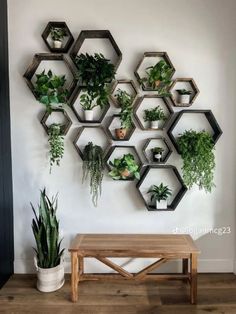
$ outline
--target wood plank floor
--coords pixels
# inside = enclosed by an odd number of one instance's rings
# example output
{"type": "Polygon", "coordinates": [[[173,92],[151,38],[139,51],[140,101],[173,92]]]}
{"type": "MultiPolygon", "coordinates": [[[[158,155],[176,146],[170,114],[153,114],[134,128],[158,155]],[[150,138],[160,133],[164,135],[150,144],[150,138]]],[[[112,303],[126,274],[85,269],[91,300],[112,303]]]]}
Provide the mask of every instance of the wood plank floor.
{"type": "Polygon", "coordinates": [[[35,288],[35,276],[31,275],[14,275],[4,287],[0,291],[0,313],[15,314],[15,313],[46,314],[51,314],[55,313],[60,314],[76,313],[83,314],[192,314],[190,313],[236,314],[236,276],[232,274],[200,274],[198,282],[198,305],[194,306],[189,304],[189,286],[179,282],[143,282],[139,283],[135,282],[82,282],[79,286],[79,301],[75,304],[71,303],[69,299],[70,293],[70,286],[69,277],[67,276],[65,286],[60,290],[54,293],[45,294],[38,292],[35,288]]]}

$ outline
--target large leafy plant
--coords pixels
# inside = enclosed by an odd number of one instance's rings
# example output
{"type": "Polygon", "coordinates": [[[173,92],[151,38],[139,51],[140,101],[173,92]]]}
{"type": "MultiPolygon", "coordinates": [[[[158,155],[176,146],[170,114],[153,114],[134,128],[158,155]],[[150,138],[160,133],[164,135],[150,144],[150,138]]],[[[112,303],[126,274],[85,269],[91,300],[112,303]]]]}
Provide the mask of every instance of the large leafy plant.
{"type": "Polygon", "coordinates": [[[128,129],[132,127],[132,115],[133,109],[132,104],[133,100],[133,96],[131,95],[127,92],[123,90],[119,89],[118,88],[117,93],[115,96],[120,107],[121,107],[120,118],[121,124],[121,128],[128,129]]]}
{"type": "Polygon", "coordinates": [[[113,162],[109,161],[110,166],[111,164],[112,169],[109,173],[109,174],[114,180],[118,180],[122,179],[125,180],[130,177],[134,177],[138,179],[140,179],[139,166],[136,162],[134,156],[131,154],[124,154],[122,158],[113,159],[115,160],[113,162]],[[124,171],[125,172],[128,171],[129,175],[129,176],[124,175],[124,171]]]}
{"type": "Polygon", "coordinates": [[[50,125],[49,130],[49,138],[48,140],[50,148],[49,154],[50,158],[50,173],[51,171],[52,167],[55,163],[58,166],[60,166],[60,162],[63,157],[64,153],[64,137],[62,134],[62,126],[59,124],[53,123],[55,124],[50,125]]]}
{"type": "Polygon", "coordinates": [[[164,121],[166,120],[166,116],[163,109],[159,106],[157,106],[157,107],[149,109],[144,110],[144,120],[145,122],[150,121],[159,121],[163,120],[164,121]]]}
{"type": "Polygon", "coordinates": [[[98,196],[101,195],[102,187],[102,182],[105,168],[104,155],[103,149],[99,146],[95,145],[91,142],[89,142],[85,147],[83,153],[83,177],[82,181],[84,182],[88,177],[89,175],[90,179],[90,192],[92,196],[92,201],[95,207],[96,205],[97,207],[98,200],[98,196]]]}
{"type": "Polygon", "coordinates": [[[162,59],[153,66],[147,67],[146,70],[147,77],[142,78],[141,81],[147,83],[148,86],[155,90],[157,90],[160,95],[168,95],[168,89],[170,85],[171,81],[171,78],[173,74],[173,69],[166,61],[162,59]]]}
{"type": "Polygon", "coordinates": [[[68,91],[65,87],[66,80],[65,75],[59,76],[53,74],[51,70],[50,70],[46,73],[44,69],[40,74],[36,74],[36,81],[35,83],[34,90],[37,100],[46,106],[46,108],[50,113],[53,105],[54,105],[67,103],[68,91]]]}
{"type": "Polygon", "coordinates": [[[50,35],[52,39],[52,40],[57,41],[62,41],[64,37],[68,36],[67,35],[67,32],[65,28],[53,27],[51,27],[50,31],[50,35]]]}
{"type": "Polygon", "coordinates": [[[172,191],[171,190],[168,186],[164,186],[163,182],[162,184],[161,182],[159,186],[155,185],[152,186],[147,193],[151,193],[151,201],[156,201],[156,199],[159,203],[162,200],[166,200],[172,195],[172,191]]]}
{"type": "Polygon", "coordinates": [[[214,177],[215,162],[214,149],[214,145],[212,137],[209,133],[203,130],[199,132],[192,130],[186,130],[177,140],[177,142],[183,162],[182,170],[183,172],[183,179],[187,187],[190,188],[195,184],[199,186],[200,189],[204,188],[206,192],[211,192],[212,188],[215,186],[213,181],[214,177]]]}
{"type": "Polygon", "coordinates": [[[57,206],[58,205],[57,196],[50,200],[46,194],[45,188],[40,194],[40,203],[38,207],[38,213],[37,215],[36,210],[32,204],[31,205],[34,215],[32,222],[32,228],[34,236],[36,242],[36,246],[35,250],[37,259],[38,266],[41,268],[50,268],[55,267],[60,264],[62,255],[64,251],[64,249],[61,250],[61,241],[63,241],[59,239],[59,222],[56,216],[57,206]]]}

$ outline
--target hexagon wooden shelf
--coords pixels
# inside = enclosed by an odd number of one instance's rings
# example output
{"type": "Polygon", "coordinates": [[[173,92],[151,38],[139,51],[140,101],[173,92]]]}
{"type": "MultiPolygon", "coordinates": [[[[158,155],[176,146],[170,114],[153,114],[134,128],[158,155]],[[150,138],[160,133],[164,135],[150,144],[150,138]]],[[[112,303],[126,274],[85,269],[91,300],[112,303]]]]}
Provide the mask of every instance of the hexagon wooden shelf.
{"type": "Polygon", "coordinates": [[[109,30],[82,30],[79,35],[70,52],[70,56],[72,60],[75,64],[76,66],[75,60],[83,44],[86,39],[107,39],[110,41],[111,45],[116,53],[117,57],[117,60],[115,64],[114,64],[116,71],[122,60],[122,54],[118,46],[109,30]]]}
{"type": "MultiPolygon", "coordinates": [[[[115,145],[111,147],[110,148],[106,156],[106,162],[107,168],[110,172],[112,169],[111,165],[109,165],[109,161],[115,151],[121,149],[125,149],[123,150],[130,149],[128,150],[133,151],[132,154],[134,155],[135,159],[139,166],[139,171],[141,170],[142,166],[142,162],[138,153],[135,146],[115,145]]],[[[133,178],[124,179],[114,180],[117,181],[133,181],[135,180],[134,176],[133,178]]],[[[122,157],[125,152],[123,154],[122,152],[120,157],[122,157]]]]}
{"type": "MultiPolygon", "coordinates": [[[[150,211],[171,211],[175,210],[178,205],[185,194],[187,190],[187,188],[184,183],[178,171],[175,166],[169,165],[153,165],[151,166],[147,166],[140,180],[137,184],[137,189],[140,195],[143,200],[145,205],[149,212],[150,211]],[[165,171],[169,171],[173,175],[180,186],[175,192],[175,194],[172,199],[171,204],[168,205],[167,209],[155,209],[157,208],[146,199],[143,194],[147,195],[148,190],[151,186],[152,185],[157,183],[153,179],[153,183],[149,185],[147,189],[142,190],[143,185],[145,186],[144,182],[148,179],[149,174],[152,170],[157,171],[163,170],[165,171]]],[[[166,183],[164,183],[164,185],[169,185],[166,183]]],[[[157,175],[156,178],[158,177],[157,175]]]]}
{"type": "Polygon", "coordinates": [[[138,90],[133,80],[128,80],[122,79],[120,80],[116,80],[113,85],[111,91],[111,95],[110,97],[115,106],[119,108],[120,107],[115,96],[117,89],[120,88],[121,90],[125,90],[130,93],[133,97],[133,100],[132,105],[134,105],[136,100],[137,100],[138,94],[138,90]],[[124,89],[124,87],[128,88],[131,91],[129,92],[128,90],[124,89]],[[123,85],[123,89],[122,87],[123,85]]]}
{"type": "Polygon", "coordinates": [[[174,135],[173,136],[173,132],[181,118],[184,114],[201,114],[205,115],[206,118],[213,131],[213,136],[212,136],[214,144],[215,144],[223,133],[220,127],[211,110],[180,110],[182,111],[178,112],[171,124],[167,132],[171,141],[176,149],[176,150],[180,155],[179,147],[178,149],[177,141],[174,135]]]}
{"type": "Polygon", "coordinates": [[[116,114],[112,116],[109,122],[107,127],[107,131],[110,137],[113,141],[129,141],[134,132],[136,128],[135,124],[133,123],[132,122],[132,127],[128,130],[125,138],[123,139],[119,139],[115,136],[114,132],[112,132],[110,128],[112,125],[115,119],[119,119],[120,115],[118,114],[116,114]]]}
{"type": "MultiPolygon", "coordinates": [[[[142,65],[145,61],[146,58],[159,58],[165,60],[168,65],[173,69],[173,73],[172,76],[173,76],[175,72],[175,68],[172,63],[167,53],[165,52],[145,52],[142,57],[142,58],[138,64],[134,72],[135,75],[139,84],[141,85],[143,90],[146,91],[155,91],[154,89],[150,87],[145,85],[142,81],[142,77],[141,77],[139,72],[142,67],[142,65]]],[[[154,63],[153,65],[155,65],[154,63]]]]}
{"type": "Polygon", "coordinates": [[[66,111],[62,109],[52,109],[52,112],[46,111],[45,112],[41,120],[41,123],[47,134],[49,134],[49,126],[47,125],[47,121],[49,118],[51,114],[56,113],[60,113],[64,116],[65,120],[65,122],[61,127],[61,133],[62,135],[66,135],[68,132],[72,124],[72,122],[66,111]]]}
{"type": "Polygon", "coordinates": [[[151,138],[147,139],[143,147],[142,151],[149,165],[155,165],[159,164],[166,163],[172,152],[170,145],[166,139],[167,138],[161,137],[157,137],[155,138],[151,138]],[[149,153],[148,155],[148,150],[152,150],[150,146],[155,147],[157,147],[157,145],[153,145],[150,143],[157,141],[155,142],[160,142],[163,144],[158,144],[158,147],[160,147],[164,149],[163,155],[160,161],[154,161],[152,157],[151,158],[149,153]]]}
{"type": "Polygon", "coordinates": [[[42,34],[42,37],[49,50],[52,52],[59,53],[67,53],[71,46],[74,40],[73,36],[70,31],[66,23],[65,22],[51,21],[50,20],[47,25],[42,34]],[[65,29],[66,35],[67,33],[67,38],[65,42],[61,48],[56,48],[52,46],[48,40],[52,28],[61,28],[65,29]]]}
{"type": "Polygon", "coordinates": [[[192,78],[176,78],[173,82],[169,89],[170,95],[170,99],[173,105],[179,107],[187,107],[191,106],[196,99],[200,92],[195,82],[192,78]],[[176,90],[173,88],[179,83],[185,84],[182,87],[186,89],[185,85],[188,85],[189,86],[192,93],[190,96],[190,102],[187,104],[185,104],[178,102],[178,96],[174,94],[176,90]]]}
{"type": "Polygon", "coordinates": [[[23,76],[28,86],[34,95],[37,100],[37,95],[36,95],[34,90],[34,86],[32,82],[32,79],[36,72],[38,68],[38,67],[42,61],[52,61],[50,60],[64,62],[66,66],[72,75],[73,79],[68,89],[69,93],[68,99],[70,97],[75,88],[77,84],[76,75],[74,70],[70,63],[69,63],[67,59],[63,54],[49,53],[39,53],[34,55],[32,63],[29,66],[23,76]]]}
{"type": "Polygon", "coordinates": [[[79,122],[89,124],[100,124],[106,115],[107,111],[109,110],[110,106],[109,101],[107,104],[101,111],[99,106],[93,109],[95,113],[97,109],[98,110],[97,114],[97,118],[96,118],[93,120],[85,120],[83,113],[83,110],[80,104],[79,105],[81,108],[81,110],[79,111],[76,104],[77,100],[79,100],[79,96],[82,91],[83,93],[83,87],[77,86],[74,91],[69,100],[68,103],[78,120],[79,122]]]}
{"type": "MultiPolygon", "coordinates": [[[[139,125],[142,130],[162,130],[166,128],[170,120],[174,114],[174,112],[168,102],[166,98],[167,97],[162,97],[158,95],[152,94],[153,95],[149,94],[145,95],[142,95],[144,96],[138,98],[136,103],[135,106],[134,115],[139,125]],[[159,99],[166,109],[166,111],[168,114],[167,120],[163,123],[162,127],[157,129],[153,129],[149,127],[145,127],[145,123],[143,119],[140,119],[140,116],[138,115],[139,111],[143,104],[143,102],[147,99],[159,99]]],[[[157,106],[158,104],[151,106],[157,106]]],[[[142,115],[144,115],[144,112],[142,112],[142,115]]]]}
{"type": "MultiPolygon", "coordinates": [[[[83,133],[86,129],[96,129],[102,131],[103,134],[105,139],[106,139],[106,143],[104,147],[103,146],[104,156],[106,155],[108,150],[111,146],[112,144],[108,136],[107,135],[106,130],[102,127],[104,126],[98,125],[100,126],[84,126],[80,127],[73,142],[74,145],[76,149],[82,160],[83,160],[83,152],[81,149],[79,143],[78,145],[79,140],[83,133]]],[[[91,139],[89,139],[88,142],[93,142],[93,140],[91,139]]],[[[95,141],[94,144],[96,144],[95,141]]]]}

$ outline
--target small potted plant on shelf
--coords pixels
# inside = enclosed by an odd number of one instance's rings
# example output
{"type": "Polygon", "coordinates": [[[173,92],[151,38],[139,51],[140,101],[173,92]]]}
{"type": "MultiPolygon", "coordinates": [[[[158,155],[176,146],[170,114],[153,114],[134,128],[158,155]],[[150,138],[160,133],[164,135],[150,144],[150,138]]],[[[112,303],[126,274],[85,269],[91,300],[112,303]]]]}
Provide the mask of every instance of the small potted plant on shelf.
{"type": "Polygon", "coordinates": [[[119,117],[120,117],[121,127],[115,129],[115,133],[117,138],[120,139],[124,139],[126,136],[127,132],[132,126],[132,114],[133,110],[132,106],[133,98],[129,93],[120,89],[118,89],[117,93],[115,96],[120,107],[121,107],[121,111],[119,117]]]}
{"type": "Polygon", "coordinates": [[[184,182],[188,188],[191,188],[194,184],[198,185],[200,189],[204,188],[206,192],[211,192],[212,188],[215,186],[213,181],[214,177],[215,162],[214,149],[214,143],[212,137],[209,133],[204,130],[199,132],[192,130],[187,130],[177,138],[177,142],[183,162],[182,170],[183,172],[183,178],[184,182]]]}
{"type": "Polygon", "coordinates": [[[162,182],[159,186],[155,185],[152,186],[147,193],[151,193],[151,202],[155,201],[156,203],[156,209],[167,209],[168,205],[167,204],[168,198],[172,195],[172,191],[170,190],[168,186],[164,186],[164,185],[162,182]]]}
{"type": "Polygon", "coordinates": [[[50,69],[47,74],[44,69],[40,74],[36,74],[36,80],[34,88],[34,92],[38,101],[46,106],[47,111],[51,112],[52,107],[62,107],[62,105],[67,103],[68,93],[68,91],[65,86],[66,80],[65,75],[60,76],[54,75],[50,69]]]}
{"type": "Polygon", "coordinates": [[[140,82],[147,83],[148,87],[152,88],[154,90],[158,91],[158,94],[162,96],[169,95],[168,90],[171,82],[171,78],[173,74],[173,68],[169,65],[168,65],[166,61],[162,59],[153,66],[147,67],[146,70],[147,77],[142,78],[140,82]]]}
{"type": "Polygon", "coordinates": [[[53,27],[51,27],[50,31],[50,35],[52,39],[53,43],[53,47],[58,49],[62,48],[62,42],[64,38],[65,37],[67,36],[67,32],[65,28],[53,27]]]}
{"type": "Polygon", "coordinates": [[[64,137],[62,134],[62,130],[63,126],[60,124],[54,123],[49,126],[48,134],[49,132],[49,137],[48,141],[50,148],[49,154],[50,158],[50,174],[54,164],[56,164],[58,166],[60,166],[60,162],[63,157],[64,153],[64,137]]]}
{"type": "Polygon", "coordinates": [[[56,215],[57,209],[57,197],[55,197],[50,200],[46,194],[45,188],[41,193],[40,198],[40,203],[38,207],[38,213],[37,215],[36,210],[31,203],[31,205],[34,215],[32,222],[32,229],[36,243],[36,248],[34,249],[36,254],[35,260],[35,264],[37,272],[37,289],[42,292],[51,292],[55,291],[59,289],[63,286],[64,282],[64,268],[62,254],[63,256],[64,249],[61,249],[61,242],[59,234],[59,222],[56,215]]]}
{"type": "Polygon", "coordinates": [[[105,167],[104,156],[104,152],[101,146],[95,145],[91,142],[89,142],[85,147],[83,153],[83,176],[82,181],[84,182],[88,177],[89,175],[90,179],[90,192],[92,196],[92,201],[95,207],[96,205],[97,207],[98,200],[98,196],[101,195],[102,187],[102,182],[104,174],[105,167]]]}
{"type": "Polygon", "coordinates": [[[190,104],[190,99],[192,92],[191,90],[181,89],[177,89],[176,91],[178,94],[178,103],[181,104],[186,104],[184,105],[190,104]]]}
{"type": "Polygon", "coordinates": [[[150,128],[153,129],[158,129],[159,127],[159,121],[164,121],[166,120],[166,116],[163,109],[159,106],[157,106],[157,107],[149,109],[144,110],[144,121],[150,123],[150,128]]]}
{"type": "Polygon", "coordinates": [[[82,94],[80,98],[81,104],[85,111],[85,119],[90,121],[93,120],[93,115],[92,111],[94,107],[99,106],[102,110],[108,103],[108,99],[109,93],[108,84],[111,83],[115,76],[115,68],[113,64],[101,54],[96,53],[93,55],[85,54],[81,54],[76,57],[75,61],[77,68],[77,76],[79,84],[83,87],[84,94],[82,94]]]}
{"type": "Polygon", "coordinates": [[[136,179],[140,179],[139,166],[136,162],[134,157],[133,155],[129,153],[130,154],[124,154],[122,158],[118,158],[113,161],[114,162],[109,161],[109,163],[112,168],[112,169],[109,173],[110,176],[115,180],[124,180],[136,178],[136,179]]]}
{"type": "Polygon", "coordinates": [[[164,151],[165,150],[161,147],[155,147],[151,149],[152,153],[153,161],[156,162],[161,162],[162,160],[162,155],[164,151]]]}

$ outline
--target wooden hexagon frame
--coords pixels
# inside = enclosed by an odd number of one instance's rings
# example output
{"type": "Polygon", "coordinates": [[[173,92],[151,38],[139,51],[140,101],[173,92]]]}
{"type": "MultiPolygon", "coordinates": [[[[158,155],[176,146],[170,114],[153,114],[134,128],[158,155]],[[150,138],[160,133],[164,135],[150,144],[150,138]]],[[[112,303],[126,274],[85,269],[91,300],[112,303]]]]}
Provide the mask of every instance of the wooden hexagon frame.
{"type": "Polygon", "coordinates": [[[187,107],[191,106],[196,99],[200,92],[193,78],[176,78],[173,82],[171,86],[170,87],[169,91],[170,95],[170,99],[173,105],[177,107],[187,107]],[[194,93],[192,98],[191,96],[190,99],[190,103],[188,104],[181,104],[176,101],[175,97],[174,97],[172,92],[177,82],[184,82],[189,83],[194,93]]]}
{"type": "MultiPolygon", "coordinates": [[[[52,109],[52,112],[58,112],[62,113],[65,117],[66,119],[66,123],[62,125],[61,129],[61,133],[62,135],[66,135],[68,132],[72,124],[72,122],[69,116],[65,110],[63,109],[52,109]]],[[[46,110],[41,120],[41,123],[47,134],[49,135],[49,127],[47,125],[47,120],[51,114],[52,113],[46,110]]]]}
{"type": "Polygon", "coordinates": [[[144,202],[145,205],[148,210],[149,211],[171,211],[175,210],[178,205],[183,197],[187,191],[187,188],[184,183],[176,167],[175,167],[171,165],[150,165],[152,166],[147,166],[140,180],[137,184],[136,186],[139,193],[144,202]],[[174,174],[179,182],[181,186],[180,190],[179,191],[176,195],[172,202],[168,207],[167,209],[159,209],[157,210],[156,207],[152,206],[151,205],[147,203],[140,190],[140,187],[145,180],[148,174],[151,169],[163,169],[172,170],[174,174]]]}
{"type": "Polygon", "coordinates": [[[51,52],[60,53],[67,53],[71,46],[74,41],[73,35],[71,34],[70,30],[65,22],[54,21],[50,21],[47,25],[42,34],[42,37],[46,45],[51,52]],[[60,48],[55,48],[50,45],[47,39],[50,33],[52,27],[60,28],[64,28],[65,29],[68,36],[67,42],[66,43],[64,47],[60,48]]]}
{"type": "Polygon", "coordinates": [[[56,61],[60,61],[64,62],[67,67],[72,74],[73,75],[73,79],[68,90],[69,94],[68,98],[70,97],[74,90],[77,84],[76,75],[76,74],[73,68],[67,59],[63,54],[49,53],[39,53],[34,55],[32,63],[29,66],[23,76],[28,86],[35,97],[37,100],[37,95],[36,95],[34,90],[34,86],[31,80],[36,72],[39,65],[42,61],[48,61],[52,60],[56,61]]]}
{"type": "Polygon", "coordinates": [[[156,130],[162,130],[166,128],[169,123],[169,122],[174,114],[174,112],[172,108],[170,106],[168,102],[166,97],[164,97],[154,94],[147,94],[138,98],[135,105],[134,115],[141,129],[144,130],[148,131],[149,130],[155,131],[156,130]],[[169,113],[169,116],[165,122],[162,128],[160,129],[144,128],[144,127],[137,114],[138,109],[141,107],[142,103],[145,98],[158,98],[162,99],[169,113]]]}
{"type": "Polygon", "coordinates": [[[141,66],[145,59],[145,58],[152,57],[159,57],[164,59],[170,66],[173,70],[172,76],[171,76],[172,78],[175,72],[175,68],[172,63],[167,53],[168,52],[145,52],[142,57],[142,58],[138,64],[134,72],[135,76],[136,77],[138,82],[142,87],[143,90],[146,91],[157,91],[149,87],[145,86],[145,85],[142,81],[142,79],[139,74],[139,72],[138,72],[141,66]]]}
{"type": "Polygon", "coordinates": [[[113,103],[116,107],[120,108],[120,107],[114,94],[115,91],[118,85],[130,85],[134,92],[134,98],[132,104],[133,105],[134,105],[137,99],[139,91],[138,90],[133,80],[121,79],[120,80],[116,80],[113,85],[111,91],[110,99],[111,99],[113,103]]]}
{"type": "Polygon", "coordinates": [[[151,138],[147,139],[142,149],[143,154],[149,165],[156,165],[166,163],[172,152],[172,150],[169,143],[168,142],[166,138],[162,137],[154,137],[156,138],[151,138]],[[166,152],[165,156],[162,161],[158,162],[154,162],[148,158],[148,156],[146,152],[147,148],[151,141],[153,141],[154,140],[162,140],[164,143],[167,149],[167,154],[166,152]]]}
{"type": "Polygon", "coordinates": [[[76,57],[82,46],[85,39],[94,39],[101,38],[107,39],[109,40],[117,56],[117,60],[115,64],[114,64],[116,71],[119,66],[121,62],[122,58],[122,54],[118,46],[109,30],[82,30],[79,35],[72,48],[70,52],[70,56],[75,65],[76,65],[75,61],[76,57]]]}
{"type": "MultiPolygon", "coordinates": [[[[110,157],[111,157],[112,153],[117,149],[121,148],[125,148],[132,149],[136,156],[139,163],[139,171],[141,171],[143,164],[141,159],[135,146],[129,145],[115,145],[111,147],[110,148],[107,153],[106,158],[106,165],[108,170],[111,171],[112,169],[108,162],[110,157]]],[[[115,181],[133,181],[135,180],[134,176],[133,178],[124,179],[114,180],[115,181]]]]}
{"type": "Polygon", "coordinates": [[[112,143],[109,138],[106,132],[106,131],[102,125],[97,125],[99,126],[84,126],[80,127],[73,142],[74,145],[78,153],[82,160],[83,160],[83,153],[77,144],[79,139],[80,138],[82,134],[85,129],[89,129],[94,128],[102,130],[107,140],[107,144],[104,150],[104,154],[105,158],[108,151],[112,144],[112,143]]]}
{"type": "Polygon", "coordinates": [[[125,139],[119,139],[114,136],[110,130],[110,127],[112,123],[115,118],[120,117],[120,115],[118,114],[114,114],[111,118],[109,122],[107,127],[107,131],[110,137],[113,141],[129,141],[133,134],[136,128],[135,124],[132,121],[132,126],[130,130],[127,133],[127,137],[126,135],[125,139]]]}
{"type": "Polygon", "coordinates": [[[183,110],[179,112],[178,112],[171,124],[167,132],[169,137],[175,148],[178,153],[180,154],[179,147],[178,149],[177,141],[173,133],[174,130],[181,118],[184,114],[204,114],[214,132],[213,136],[212,136],[214,144],[215,144],[223,133],[220,127],[211,110],[183,110]]]}

